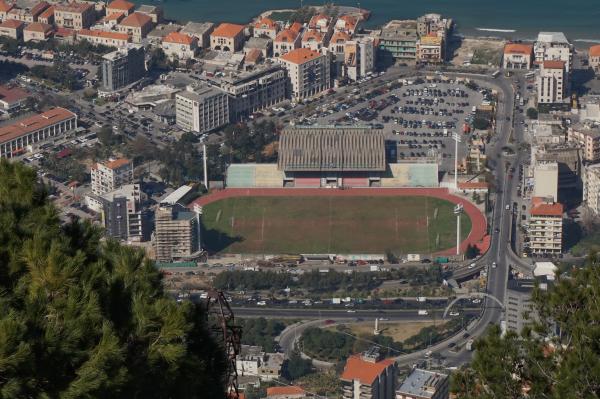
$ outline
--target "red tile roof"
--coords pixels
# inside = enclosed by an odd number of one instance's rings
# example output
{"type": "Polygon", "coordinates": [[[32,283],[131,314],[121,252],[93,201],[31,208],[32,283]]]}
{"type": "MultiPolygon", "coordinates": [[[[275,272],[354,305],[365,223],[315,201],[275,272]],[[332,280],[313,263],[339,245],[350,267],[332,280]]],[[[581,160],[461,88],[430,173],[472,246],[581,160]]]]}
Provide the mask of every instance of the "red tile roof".
{"type": "Polygon", "coordinates": [[[14,29],[18,29],[22,28],[25,23],[21,21],[12,19],[6,19],[1,25],[0,23],[0,27],[14,29]]]}
{"type": "Polygon", "coordinates": [[[18,87],[12,87],[0,85],[0,100],[9,104],[13,104],[17,102],[21,101],[26,98],[29,97],[30,93],[18,87]]]}
{"type": "Polygon", "coordinates": [[[274,387],[269,387],[266,392],[267,394],[267,399],[269,396],[284,395],[293,395],[304,394],[305,392],[303,389],[297,386],[278,386],[274,387]]]}
{"type": "Polygon", "coordinates": [[[261,50],[257,49],[251,49],[245,56],[245,62],[248,63],[256,63],[262,58],[262,54],[261,50]]]}
{"type": "Polygon", "coordinates": [[[178,32],[170,32],[168,35],[163,38],[163,42],[174,43],[188,45],[188,46],[192,44],[196,39],[193,37],[189,36],[189,35],[178,32]]]}
{"type": "Polygon", "coordinates": [[[125,14],[124,12],[115,12],[105,16],[102,20],[103,21],[109,21],[116,20],[117,22],[126,15],[125,14]]]}
{"type": "Polygon", "coordinates": [[[321,53],[312,50],[308,48],[300,48],[291,51],[284,55],[280,57],[282,60],[296,64],[302,64],[317,58],[321,56],[321,53]]]}
{"type": "Polygon", "coordinates": [[[215,36],[232,38],[238,35],[245,30],[245,26],[236,24],[226,23],[221,23],[211,34],[211,36],[215,36]]]}
{"type": "Polygon", "coordinates": [[[75,117],[77,115],[68,110],[60,107],[58,108],[54,108],[43,113],[26,118],[9,125],[0,128],[0,143],[3,143],[55,124],[75,117]]]}
{"type": "Polygon", "coordinates": [[[504,54],[523,54],[528,55],[533,53],[533,46],[528,44],[513,43],[509,43],[505,45],[504,50],[504,54]]]}
{"type": "Polygon", "coordinates": [[[125,0],[114,0],[105,7],[108,9],[116,9],[120,10],[127,11],[131,10],[135,8],[135,5],[125,0]]]}
{"type": "Polygon", "coordinates": [[[340,31],[338,31],[334,33],[330,41],[330,43],[343,43],[350,40],[352,38],[347,33],[340,31]]]}
{"type": "Polygon", "coordinates": [[[57,11],[82,13],[90,9],[93,9],[93,5],[89,3],[83,3],[71,2],[73,3],[68,3],[56,4],[55,6],[55,10],[57,11]]]}
{"type": "Polygon", "coordinates": [[[125,158],[120,158],[115,160],[107,162],[104,166],[112,170],[120,168],[126,165],[130,164],[130,160],[129,160],[125,158]]]}
{"type": "Polygon", "coordinates": [[[376,378],[388,367],[396,362],[392,359],[385,359],[375,363],[369,362],[362,359],[360,355],[354,355],[348,358],[343,372],[340,378],[347,381],[358,380],[362,384],[371,386],[376,378]]]}
{"type": "Polygon", "coordinates": [[[42,1],[38,3],[31,9],[31,13],[33,16],[37,16],[47,9],[49,6],[50,8],[50,4],[45,1],[42,1]]]}
{"type": "Polygon", "coordinates": [[[323,40],[324,35],[319,31],[315,30],[307,30],[304,34],[302,38],[302,41],[309,41],[322,42],[323,40]]]}
{"type": "Polygon", "coordinates": [[[275,41],[276,42],[282,42],[291,43],[295,41],[297,39],[299,32],[291,29],[287,29],[282,31],[276,36],[275,41]]]}
{"type": "Polygon", "coordinates": [[[565,63],[564,61],[554,60],[546,60],[544,61],[543,62],[543,68],[548,69],[563,69],[565,65],[565,63]]]}
{"type": "Polygon", "coordinates": [[[258,29],[277,29],[278,26],[276,22],[269,18],[264,17],[266,18],[263,18],[259,21],[254,24],[254,27],[258,29]]]}
{"type": "Polygon", "coordinates": [[[309,22],[309,26],[310,28],[314,28],[318,26],[317,24],[323,20],[324,20],[328,23],[330,21],[330,17],[323,15],[319,14],[312,17],[309,22]]]}
{"type": "Polygon", "coordinates": [[[344,15],[340,17],[339,16],[338,21],[343,21],[344,23],[344,29],[353,30],[355,29],[357,22],[357,18],[354,17],[349,15],[344,15]]]}
{"type": "Polygon", "coordinates": [[[7,3],[6,1],[2,0],[0,0],[0,12],[7,12],[11,10],[14,6],[12,3],[7,3]]]}
{"type": "Polygon", "coordinates": [[[564,212],[564,206],[560,203],[539,203],[540,199],[538,198],[533,198],[532,200],[533,206],[530,211],[530,216],[553,216],[560,217],[564,212]]]}
{"type": "Polygon", "coordinates": [[[123,26],[136,27],[140,27],[144,26],[149,23],[152,23],[152,18],[144,13],[135,12],[128,16],[119,24],[123,26]]]}
{"type": "Polygon", "coordinates": [[[77,31],[77,36],[90,37],[95,37],[111,39],[116,40],[122,40],[129,41],[129,35],[125,33],[111,32],[102,31],[85,29],[80,29],[82,30],[77,31]]]}
{"type": "Polygon", "coordinates": [[[48,32],[53,30],[52,26],[48,24],[39,22],[33,22],[28,25],[24,30],[25,31],[37,32],[42,33],[48,33],[48,32]]]}
{"type": "Polygon", "coordinates": [[[56,37],[64,37],[73,36],[75,32],[73,29],[66,28],[62,27],[57,27],[54,35],[56,37]]]}
{"type": "Polygon", "coordinates": [[[593,45],[595,46],[591,46],[589,50],[589,56],[596,57],[600,57],[600,45],[593,45]]]}
{"type": "Polygon", "coordinates": [[[49,18],[49,17],[54,15],[54,6],[50,6],[50,7],[46,9],[43,13],[39,15],[39,18],[45,18],[45,19],[49,18]]]}
{"type": "Polygon", "coordinates": [[[288,29],[297,33],[299,33],[302,29],[303,25],[298,22],[294,22],[288,29]]]}

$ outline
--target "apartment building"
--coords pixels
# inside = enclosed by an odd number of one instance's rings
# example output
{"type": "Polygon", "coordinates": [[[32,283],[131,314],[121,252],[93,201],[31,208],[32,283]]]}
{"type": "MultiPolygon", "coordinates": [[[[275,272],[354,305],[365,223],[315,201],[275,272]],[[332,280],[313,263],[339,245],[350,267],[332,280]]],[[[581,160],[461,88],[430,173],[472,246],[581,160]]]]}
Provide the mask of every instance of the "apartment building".
{"type": "Polygon", "coordinates": [[[200,238],[200,233],[201,227],[198,213],[190,211],[178,205],[172,205],[160,204],[155,213],[155,230],[153,236],[153,245],[155,252],[156,261],[166,262],[192,260],[199,256],[201,251],[200,238]]]}
{"type": "Polygon", "coordinates": [[[105,229],[105,234],[109,237],[125,241],[130,241],[137,242],[146,241],[149,237],[149,229],[150,225],[147,212],[145,212],[142,206],[142,201],[144,197],[139,184],[128,184],[122,186],[115,190],[99,195],[89,194],[86,199],[89,208],[100,212],[101,223],[105,229]]]}
{"type": "Polygon", "coordinates": [[[137,43],[141,43],[142,39],[146,38],[147,34],[153,29],[154,23],[151,17],[143,13],[137,12],[133,12],[121,21],[117,26],[119,32],[127,34],[131,36],[132,42],[137,43]]]}
{"type": "Polygon", "coordinates": [[[197,45],[198,41],[197,37],[190,36],[186,34],[177,32],[171,32],[162,39],[162,49],[167,56],[173,59],[185,60],[194,58],[198,47],[197,45]]]}
{"type": "Polygon", "coordinates": [[[596,74],[600,74],[600,45],[594,45],[589,48],[588,54],[588,58],[589,66],[596,74]]]}
{"type": "Polygon", "coordinates": [[[539,145],[533,145],[531,148],[531,165],[535,165],[543,161],[549,162],[555,160],[558,164],[558,184],[559,190],[580,189],[582,185],[581,180],[583,174],[582,169],[582,149],[576,144],[569,142],[564,143],[550,143],[539,145]]]}
{"type": "Polygon", "coordinates": [[[110,31],[93,30],[85,29],[81,29],[76,32],[76,36],[78,40],[85,40],[93,44],[105,45],[106,46],[121,48],[126,47],[130,43],[131,39],[128,34],[110,31]]]}
{"type": "Polygon", "coordinates": [[[110,160],[105,163],[98,162],[92,167],[90,172],[91,176],[91,183],[92,193],[98,196],[117,190],[121,186],[133,183],[133,162],[124,158],[110,160]]]}
{"type": "Polygon", "coordinates": [[[582,123],[577,123],[569,127],[567,138],[569,142],[573,143],[581,148],[583,160],[587,162],[595,162],[600,161],[600,124],[596,122],[585,121],[582,123]]]}
{"type": "Polygon", "coordinates": [[[421,37],[432,35],[439,36],[445,41],[448,33],[452,28],[453,23],[452,19],[443,18],[442,14],[433,13],[429,13],[417,18],[417,32],[420,38],[421,37]]]}
{"type": "Polygon", "coordinates": [[[28,150],[31,151],[37,145],[59,136],[77,129],[77,115],[70,111],[64,108],[57,107],[42,113],[19,120],[11,124],[0,127],[0,158],[10,158],[23,153],[28,150]]]}
{"type": "Polygon", "coordinates": [[[273,51],[274,57],[279,57],[291,51],[301,47],[302,29],[302,25],[297,22],[295,22],[288,28],[281,31],[276,37],[274,41],[273,51]]]}
{"type": "Polygon", "coordinates": [[[334,18],[321,14],[317,14],[310,18],[308,25],[309,30],[315,30],[320,32],[327,36],[331,34],[333,27],[332,23],[334,18]]]}
{"type": "Polygon", "coordinates": [[[568,89],[569,85],[568,76],[566,69],[566,65],[564,61],[542,61],[539,73],[537,77],[537,99],[539,104],[552,104],[563,103],[568,95],[568,89]]]}
{"type": "Polygon", "coordinates": [[[39,17],[44,11],[50,7],[50,4],[45,1],[41,1],[32,7],[27,7],[23,8],[15,7],[11,8],[7,13],[6,18],[11,19],[17,20],[29,23],[37,22],[39,17]]]}
{"type": "Polygon", "coordinates": [[[25,42],[32,41],[44,41],[48,39],[52,35],[53,29],[51,25],[39,22],[33,22],[26,26],[23,31],[23,38],[25,42]]]}
{"type": "Polygon", "coordinates": [[[534,191],[533,196],[538,197],[551,198],[555,203],[558,199],[558,193],[559,183],[558,185],[559,167],[558,162],[554,161],[542,161],[537,162],[534,167],[533,178],[534,176],[534,191]]]}
{"type": "Polygon", "coordinates": [[[143,46],[134,44],[128,44],[127,46],[113,52],[107,54],[102,57],[102,90],[109,93],[117,91],[124,88],[133,83],[143,78],[146,72],[145,63],[145,51],[143,46]]]}
{"type": "Polygon", "coordinates": [[[329,89],[331,84],[330,77],[330,63],[329,56],[320,53],[306,48],[301,48],[293,50],[277,59],[287,69],[289,78],[291,83],[291,92],[293,98],[302,100],[321,93],[329,89]]]}
{"type": "Polygon", "coordinates": [[[236,358],[236,368],[238,375],[243,376],[247,375],[252,376],[257,376],[264,381],[270,381],[279,377],[281,373],[281,369],[284,361],[284,355],[280,353],[266,353],[261,346],[242,345],[240,352],[236,358]]]}
{"type": "Polygon", "coordinates": [[[406,378],[396,392],[395,399],[449,399],[449,376],[442,373],[416,368],[406,378]]]}
{"type": "Polygon", "coordinates": [[[253,37],[266,37],[270,39],[274,41],[279,31],[279,26],[276,22],[269,18],[266,17],[261,19],[253,25],[253,37]]]}
{"type": "Polygon", "coordinates": [[[520,334],[524,327],[530,324],[535,316],[535,310],[533,304],[532,296],[535,285],[535,279],[526,279],[514,280],[512,279],[508,281],[505,299],[505,311],[506,327],[507,331],[511,331],[520,334]]]}
{"type": "Polygon", "coordinates": [[[382,28],[380,36],[380,49],[385,54],[395,59],[411,61],[416,60],[418,35],[417,32],[417,22],[414,20],[392,20],[382,28]]]}
{"type": "Polygon", "coordinates": [[[532,197],[529,213],[528,234],[530,251],[534,254],[560,254],[562,251],[562,236],[563,218],[564,209],[562,204],[554,202],[551,198],[532,197]]]}
{"type": "Polygon", "coordinates": [[[283,66],[276,64],[258,68],[252,71],[232,73],[228,75],[218,78],[213,78],[210,82],[214,85],[219,87],[224,91],[229,94],[229,107],[230,119],[232,122],[239,121],[246,119],[254,113],[274,106],[283,101],[287,98],[287,87],[288,83],[287,72],[283,66]]]}
{"type": "Polygon", "coordinates": [[[573,59],[573,47],[562,32],[540,32],[534,45],[534,54],[536,64],[540,65],[545,61],[563,61],[565,64],[565,70],[567,74],[571,72],[573,59]]]}
{"type": "Polygon", "coordinates": [[[430,34],[422,37],[417,41],[416,58],[417,62],[424,64],[438,64],[444,62],[444,45],[443,38],[434,34],[430,34]]]}
{"type": "Polygon", "coordinates": [[[25,23],[21,21],[17,20],[9,19],[5,19],[0,25],[0,36],[3,36],[18,40],[22,39],[25,23]]]}
{"type": "Polygon", "coordinates": [[[343,399],[353,399],[357,398],[366,399],[395,399],[395,393],[397,374],[396,362],[392,359],[381,359],[378,348],[375,347],[359,355],[350,356],[347,360],[343,371],[340,377],[342,384],[343,399]]]}
{"type": "Polygon", "coordinates": [[[125,0],[115,0],[111,2],[106,6],[106,15],[108,16],[112,14],[122,14],[127,16],[134,12],[135,4],[132,3],[125,0]]]}
{"type": "Polygon", "coordinates": [[[218,128],[228,123],[230,119],[228,94],[221,89],[204,84],[188,86],[186,90],[176,94],[176,124],[184,130],[200,133],[204,133],[218,128]]]}
{"type": "Polygon", "coordinates": [[[593,211],[596,215],[600,214],[600,164],[595,164],[591,165],[587,165],[584,170],[583,189],[583,201],[587,207],[593,211]]]}
{"type": "Polygon", "coordinates": [[[58,27],[79,30],[88,28],[94,24],[96,16],[93,4],[89,3],[81,3],[73,2],[71,3],[62,3],[54,5],[54,15],[55,23],[58,27]]]}
{"type": "Polygon", "coordinates": [[[368,73],[373,72],[375,68],[377,49],[377,41],[374,37],[367,36],[357,37],[345,44],[344,55],[344,76],[345,76],[354,81],[366,76],[368,73]]]}
{"type": "Polygon", "coordinates": [[[306,30],[302,36],[301,45],[302,48],[307,48],[317,52],[322,52],[325,47],[326,49],[328,42],[328,38],[325,33],[324,33],[319,30],[306,30]]]}
{"type": "Polygon", "coordinates": [[[0,85],[0,113],[11,113],[18,110],[26,103],[27,99],[31,97],[30,93],[22,89],[18,86],[12,86],[0,85]]]}
{"type": "Polygon", "coordinates": [[[154,25],[161,23],[163,20],[163,9],[159,6],[153,5],[149,5],[141,4],[136,12],[146,15],[150,17],[154,25]]]}
{"type": "Polygon", "coordinates": [[[361,21],[357,18],[353,16],[349,15],[341,15],[337,20],[334,26],[334,31],[344,32],[352,36],[359,30],[360,23],[361,21]]]}
{"type": "Polygon", "coordinates": [[[201,48],[205,48],[210,47],[210,35],[214,29],[214,24],[210,22],[188,22],[181,30],[180,32],[199,39],[197,45],[201,48]]]}
{"type": "Polygon", "coordinates": [[[503,67],[506,69],[522,69],[531,70],[533,63],[533,46],[529,44],[515,43],[507,43],[504,48],[503,55],[503,67]]]}
{"type": "Polygon", "coordinates": [[[223,23],[216,27],[210,35],[211,45],[211,49],[219,51],[232,52],[236,52],[242,49],[245,38],[244,34],[245,26],[236,24],[227,23],[223,23]]]}

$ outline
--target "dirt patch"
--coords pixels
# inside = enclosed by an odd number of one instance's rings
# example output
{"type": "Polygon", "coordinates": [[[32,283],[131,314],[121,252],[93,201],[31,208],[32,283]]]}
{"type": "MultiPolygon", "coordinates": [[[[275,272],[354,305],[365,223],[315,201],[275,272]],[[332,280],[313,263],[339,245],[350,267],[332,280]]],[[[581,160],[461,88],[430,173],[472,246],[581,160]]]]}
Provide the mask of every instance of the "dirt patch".
{"type": "MultiPolygon", "coordinates": [[[[399,342],[403,341],[419,333],[423,328],[435,325],[442,325],[446,322],[440,321],[424,321],[408,322],[386,321],[380,321],[379,326],[381,333],[394,339],[394,341],[399,342]]],[[[366,322],[347,324],[344,325],[350,329],[352,334],[357,336],[366,335],[373,335],[374,329],[374,321],[370,322],[366,322]]]]}
{"type": "Polygon", "coordinates": [[[484,39],[464,38],[460,44],[460,46],[455,52],[455,56],[452,61],[453,65],[462,66],[468,63],[475,65],[486,65],[499,66],[500,64],[505,41],[501,39],[484,39]]]}

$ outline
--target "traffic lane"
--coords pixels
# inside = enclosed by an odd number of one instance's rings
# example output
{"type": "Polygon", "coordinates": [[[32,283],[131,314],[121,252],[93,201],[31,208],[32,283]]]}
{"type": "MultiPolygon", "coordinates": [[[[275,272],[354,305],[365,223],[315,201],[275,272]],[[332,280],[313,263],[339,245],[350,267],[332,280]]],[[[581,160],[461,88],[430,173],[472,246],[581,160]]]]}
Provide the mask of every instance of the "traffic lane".
{"type": "MultiPolygon", "coordinates": [[[[321,310],[313,309],[290,309],[262,308],[232,307],[234,314],[238,317],[258,317],[281,318],[320,319],[330,319],[334,320],[351,318],[367,320],[373,320],[376,318],[384,319],[384,321],[398,320],[410,322],[442,320],[444,310],[428,310],[428,315],[419,315],[417,310],[412,309],[378,310],[341,310],[325,309],[321,310]]],[[[460,316],[475,316],[481,313],[480,309],[469,308],[460,311],[460,316]]],[[[448,316],[448,320],[452,318],[448,316]]]]}

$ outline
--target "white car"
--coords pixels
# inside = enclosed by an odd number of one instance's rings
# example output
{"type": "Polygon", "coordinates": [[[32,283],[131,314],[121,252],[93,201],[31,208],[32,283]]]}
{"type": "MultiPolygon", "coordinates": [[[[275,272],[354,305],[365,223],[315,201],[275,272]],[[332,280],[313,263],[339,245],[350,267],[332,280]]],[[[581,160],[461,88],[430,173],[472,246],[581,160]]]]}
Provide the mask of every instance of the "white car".
{"type": "Polygon", "coordinates": [[[506,205],[505,209],[508,210],[510,210],[510,205],[506,205]]]}
{"type": "Polygon", "coordinates": [[[354,313],[357,311],[353,310],[349,309],[351,310],[348,310],[345,312],[350,313],[354,313]]]}
{"type": "Polygon", "coordinates": [[[453,311],[448,314],[453,317],[459,316],[459,312],[453,311]]]}
{"type": "Polygon", "coordinates": [[[472,269],[475,268],[476,264],[475,263],[471,263],[468,267],[468,269],[472,269]]]}
{"type": "Polygon", "coordinates": [[[477,298],[476,298],[472,300],[472,303],[477,304],[481,302],[481,299],[477,298]]]}
{"type": "Polygon", "coordinates": [[[496,262],[492,262],[492,268],[496,268],[497,267],[497,263],[496,262]]]}

